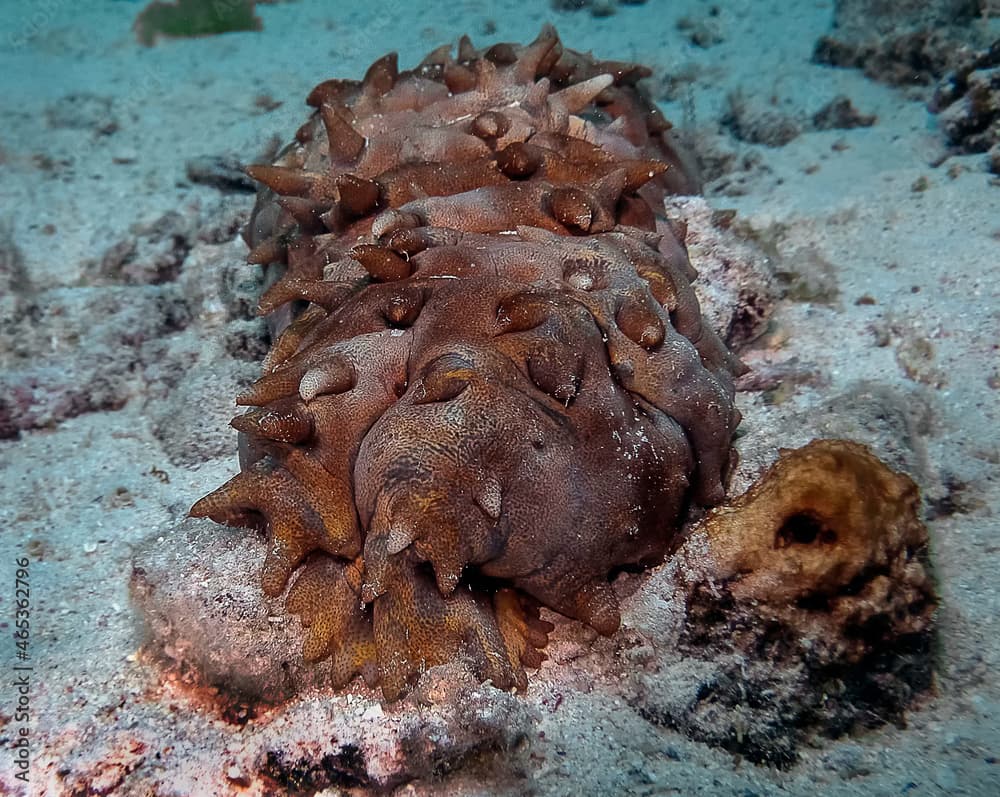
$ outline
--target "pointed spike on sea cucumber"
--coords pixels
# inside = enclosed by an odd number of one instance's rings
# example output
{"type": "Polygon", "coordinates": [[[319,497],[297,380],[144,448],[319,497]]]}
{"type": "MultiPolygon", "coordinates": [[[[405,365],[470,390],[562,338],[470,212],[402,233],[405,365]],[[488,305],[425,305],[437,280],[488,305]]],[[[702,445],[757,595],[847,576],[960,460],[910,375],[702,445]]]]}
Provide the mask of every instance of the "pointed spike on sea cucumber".
{"type": "Polygon", "coordinates": [[[471,364],[459,355],[444,355],[429,365],[420,382],[413,391],[413,404],[422,404],[449,401],[461,394],[469,385],[474,373],[471,364]]]}
{"type": "Polygon", "coordinates": [[[422,311],[427,296],[423,289],[412,286],[406,286],[396,294],[388,297],[382,308],[383,315],[388,324],[396,328],[404,328],[412,326],[422,311]]]}
{"type": "Polygon", "coordinates": [[[390,555],[394,555],[399,553],[408,547],[417,538],[417,531],[411,524],[401,520],[394,520],[386,536],[386,552],[390,555]]]}
{"type": "Polygon", "coordinates": [[[279,368],[265,375],[259,379],[245,391],[237,396],[236,404],[242,406],[262,406],[278,399],[295,395],[302,377],[305,371],[305,367],[300,365],[293,365],[279,368]]]}
{"type": "Polygon", "coordinates": [[[311,107],[320,107],[326,103],[343,103],[348,95],[358,89],[361,85],[359,81],[340,79],[331,79],[322,82],[313,88],[307,97],[306,102],[311,107]]]}
{"type": "MultiPolygon", "coordinates": [[[[595,68],[612,75],[616,86],[633,86],[641,79],[652,76],[652,70],[645,66],[631,62],[605,60],[596,63],[595,68]]],[[[648,112],[647,118],[652,116],[654,112],[648,112]]]]}
{"type": "Polygon", "coordinates": [[[547,108],[551,88],[549,79],[547,77],[539,80],[530,87],[521,103],[522,107],[534,115],[542,112],[547,108]]]}
{"type": "Polygon", "coordinates": [[[356,285],[349,281],[303,280],[303,286],[299,293],[301,298],[323,308],[328,314],[337,308],[350,296],[356,291],[356,285]]]}
{"type": "Polygon", "coordinates": [[[663,322],[647,302],[627,298],[616,313],[616,322],[623,333],[630,339],[637,344],[648,350],[656,349],[663,343],[665,335],[665,328],[663,322]]]}
{"type": "Polygon", "coordinates": [[[320,114],[327,133],[330,155],[332,159],[339,162],[348,161],[353,162],[365,147],[366,141],[365,137],[358,133],[344,115],[343,111],[331,104],[326,103],[320,106],[320,114]]]}
{"type": "Polygon", "coordinates": [[[570,86],[557,92],[550,97],[550,101],[559,103],[567,112],[575,114],[588,107],[602,91],[614,83],[611,75],[604,74],[593,77],[587,80],[570,86]]]}
{"type": "Polygon", "coordinates": [[[351,220],[340,208],[338,203],[334,203],[330,210],[322,215],[321,219],[327,231],[334,233],[341,232],[348,226],[351,220]]]}
{"type": "Polygon", "coordinates": [[[498,305],[496,317],[496,334],[516,333],[533,329],[544,323],[549,316],[551,308],[545,301],[545,297],[529,293],[519,293],[502,300],[498,305]]]}
{"type": "Polygon", "coordinates": [[[524,632],[526,640],[532,645],[539,648],[543,647],[547,644],[548,636],[555,628],[554,624],[540,619],[536,616],[532,616],[526,626],[524,632]]]}
{"type": "Polygon", "coordinates": [[[220,488],[194,505],[190,514],[195,517],[210,517],[217,522],[245,524],[245,520],[252,512],[261,515],[268,522],[270,543],[263,567],[262,584],[265,594],[273,597],[280,594],[292,572],[306,554],[317,547],[323,531],[319,516],[305,503],[298,484],[270,458],[266,457],[247,471],[243,471],[220,488]]]}
{"type": "Polygon", "coordinates": [[[196,502],[189,510],[189,516],[195,518],[209,518],[218,523],[229,525],[240,525],[241,519],[245,517],[247,510],[256,510],[255,498],[259,493],[261,476],[256,470],[242,471],[218,488],[196,502]]]}
{"type": "Polygon", "coordinates": [[[507,66],[516,62],[518,57],[514,46],[509,43],[498,43],[489,47],[483,54],[483,58],[499,66],[507,66]]]}
{"type": "Polygon", "coordinates": [[[532,354],[527,360],[528,375],[537,387],[560,403],[567,407],[574,401],[579,393],[583,378],[583,364],[580,356],[568,347],[552,346],[532,354]]]}
{"type": "Polygon", "coordinates": [[[514,142],[505,147],[496,154],[497,167],[507,176],[514,179],[527,177],[535,173],[541,167],[543,160],[541,149],[534,145],[524,142],[514,142]]]}
{"type": "Polygon", "coordinates": [[[510,122],[506,115],[497,111],[487,111],[478,115],[472,122],[470,130],[476,136],[487,141],[494,141],[507,133],[510,128],[510,122]]]}
{"type": "Polygon", "coordinates": [[[304,657],[311,662],[336,654],[363,641],[365,618],[358,605],[356,591],[352,588],[348,574],[353,565],[326,556],[310,560],[299,572],[286,597],[285,605],[288,612],[299,616],[303,626],[310,630],[304,645],[304,657]]]}
{"type": "Polygon", "coordinates": [[[498,70],[496,64],[491,61],[485,59],[481,59],[474,62],[472,67],[476,77],[476,89],[483,94],[490,95],[498,94],[501,90],[501,79],[498,74],[498,70]]]}
{"type": "Polygon", "coordinates": [[[423,226],[423,221],[420,216],[415,213],[389,209],[379,214],[372,223],[371,233],[374,238],[379,240],[400,230],[417,228],[423,226]]]}
{"type": "Polygon", "coordinates": [[[676,287],[673,282],[662,269],[649,266],[637,265],[637,273],[639,277],[646,281],[654,298],[668,313],[674,311],[677,306],[677,294],[676,287]]]}
{"type": "Polygon", "coordinates": [[[311,624],[317,616],[321,614],[322,598],[323,592],[330,586],[328,582],[329,576],[324,572],[324,568],[307,566],[299,574],[290,589],[285,602],[285,606],[289,613],[300,615],[305,626],[311,624]]]}
{"type": "Polygon", "coordinates": [[[346,582],[349,587],[356,595],[360,593],[363,577],[363,558],[359,556],[347,563],[344,572],[344,577],[346,582]]]}
{"type": "Polygon", "coordinates": [[[377,500],[368,531],[365,537],[360,569],[356,568],[355,572],[362,602],[367,604],[386,591],[387,585],[386,571],[389,565],[389,557],[405,549],[409,543],[399,548],[400,539],[395,539],[395,551],[389,551],[392,534],[390,523],[404,529],[406,524],[390,521],[390,500],[383,493],[377,500]]]}
{"type": "Polygon", "coordinates": [[[334,556],[350,558],[359,555],[363,543],[357,520],[350,477],[344,474],[336,475],[327,470],[310,452],[311,448],[295,446],[281,451],[282,464],[298,485],[302,485],[302,498],[320,519],[319,531],[316,540],[317,546],[334,556]]]}
{"type": "Polygon", "coordinates": [[[299,485],[288,478],[282,488],[282,494],[266,512],[270,527],[270,543],[262,570],[262,584],[265,594],[275,597],[283,591],[292,573],[309,553],[321,548],[324,537],[324,530],[321,518],[309,504],[299,485]]]}
{"type": "Polygon", "coordinates": [[[294,135],[295,140],[300,144],[308,144],[314,139],[314,125],[312,119],[309,119],[298,128],[294,135]]]}
{"type": "Polygon", "coordinates": [[[313,422],[311,414],[298,403],[283,408],[275,407],[258,407],[232,419],[230,425],[238,431],[271,440],[293,444],[303,442],[313,435],[313,422]]]}
{"type": "Polygon", "coordinates": [[[410,257],[438,244],[428,235],[430,228],[408,228],[398,230],[390,235],[384,243],[388,248],[406,258],[410,257]]]}
{"type": "Polygon", "coordinates": [[[633,192],[652,179],[668,170],[669,165],[661,161],[651,160],[631,160],[622,162],[627,174],[624,190],[628,192],[633,192]]]}
{"type": "Polygon", "coordinates": [[[272,165],[260,164],[247,166],[245,171],[252,179],[265,185],[279,195],[287,196],[308,197],[319,176],[315,174],[296,169],[272,165]]]}
{"type": "Polygon", "coordinates": [[[408,227],[399,229],[392,233],[385,242],[389,248],[405,257],[411,257],[429,248],[444,246],[457,246],[462,244],[464,234],[459,230],[436,227],[408,227]]]}
{"type": "Polygon", "coordinates": [[[386,536],[370,533],[367,538],[365,543],[364,564],[364,576],[360,593],[360,599],[363,604],[368,604],[386,592],[387,588],[385,573],[388,558],[385,550],[386,536]]]}
{"type": "Polygon", "coordinates": [[[300,571],[289,589],[285,604],[289,612],[300,616],[302,624],[308,631],[303,647],[303,657],[308,663],[331,657],[331,677],[335,685],[345,686],[356,673],[363,670],[364,649],[371,646],[370,623],[358,604],[357,594],[350,586],[347,573],[351,565],[324,557],[307,563],[300,571]]]}
{"type": "Polygon", "coordinates": [[[287,263],[288,253],[288,246],[282,236],[272,236],[255,246],[247,255],[247,263],[253,265],[267,265],[273,263],[287,263]]]}
{"type": "Polygon", "coordinates": [[[366,215],[376,207],[381,197],[381,186],[373,180],[365,179],[349,173],[345,173],[337,176],[335,183],[338,189],[339,203],[342,210],[351,216],[358,217],[366,215]]]}
{"type": "Polygon", "coordinates": [[[472,61],[478,58],[477,51],[468,35],[463,34],[460,38],[458,44],[458,60],[462,62],[472,61]]]}
{"type": "Polygon", "coordinates": [[[362,81],[363,91],[371,97],[381,97],[391,90],[398,79],[398,54],[393,51],[374,61],[368,69],[362,81]]]}
{"type": "Polygon", "coordinates": [[[516,63],[515,72],[518,82],[523,83],[533,82],[536,78],[546,75],[561,54],[561,43],[554,27],[550,24],[546,23],[541,29],[536,39],[527,46],[521,53],[516,63]]]}
{"type": "Polygon", "coordinates": [[[418,69],[422,67],[442,66],[448,64],[451,60],[452,44],[444,44],[431,51],[418,65],[418,69]]]}
{"type": "Polygon", "coordinates": [[[439,593],[445,596],[452,595],[459,583],[465,564],[454,549],[439,550],[431,563],[439,593]]]}
{"type": "MultiPolygon", "coordinates": [[[[325,613],[318,613],[312,621],[308,623],[308,630],[303,644],[302,651],[303,660],[308,664],[320,661],[328,656],[334,640],[335,630],[331,617],[325,613]]],[[[289,611],[293,611],[288,601],[286,605],[289,611]]]]}
{"type": "Polygon", "coordinates": [[[627,180],[627,173],[625,169],[619,168],[610,172],[599,180],[594,187],[594,193],[601,205],[613,209],[623,193],[627,180]]]}
{"type": "Polygon", "coordinates": [[[335,355],[334,357],[308,370],[303,376],[298,387],[299,394],[303,401],[310,402],[318,396],[343,393],[353,388],[357,380],[357,375],[353,364],[342,355],[335,355]]]}
{"type": "Polygon", "coordinates": [[[262,591],[269,597],[277,597],[282,593],[295,568],[308,552],[309,548],[304,542],[297,539],[287,543],[276,535],[272,529],[271,545],[265,556],[261,571],[261,583],[262,591]]]}
{"type": "Polygon", "coordinates": [[[307,334],[311,332],[316,323],[327,315],[321,307],[312,306],[307,308],[281,332],[264,359],[262,366],[262,373],[268,374],[273,372],[289,361],[299,349],[307,334]]]}
{"type": "Polygon", "coordinates": [[[392,250],[383,246],[367,244],[361,244],[352,249],[351,256],[361,264],[374,280],[381,282],[391,282],[405,279],[410,276],[412,267],[409,261],[392,250]]]}
{"type": "Polygon", "coordinates": [[[331,281],[293,278],[286,275],[266,290],[259,300],[258,305],[259,312],[266,315],[287,302],[297,300],[305,300],[317,305],[328,313],[337,308],[355,290],[350,282],[331,281]]]}
{"type": "Polygon", "coordinates": [[[551,41],[554,46],[561,46],[561,41],[556,28],[551,22],[544,22],[541,27],[537,36],[527,47],[530,48],[551,41]]]}
{"type": "Polygon", "coordinates": [[[317,234],[325,232],[325,227],[320,217],[329,209],[329,205],[309,199],[295,196],[283,196],[278,198],[278,204],[295,219],[301,230],[307,234],[317,234]]]}
{"type": "Polygon", "coordinates": [[[622,137],[627,139],[628,125],[628,120],[624,115],[616,118],[609,124],[602,128],[602,132],[607,136],[622,137]]]}
{"type": "Polygon", "coordinates": [[[581,589],[573,598],[575,617],[590,626],[603,636],[610,636],[618,630],[621,621],[617,598],[609,584],[595,582],[581,589]]]}
{"type": "Polygon", "coordinates": [[[548,76],[554,69],[564,54],[564,49],[563,44],[556,31],[555,27],[550,23],[544,23],[538,37],[540,39],[547,36],[551,36],[554,40],[554,45],[546,54],[536,67],[536,77],[548,76]]]}
{"type": "Polygon", "coordinates": [[[585,192],[579,189],[571,187],[561,187],[553,190],[551,196],[551,207],[554,218],[565,226],[574,228],[582,232],[588,232],[596,216],[596,212],[585,192]]]}
{"type": "Polygon", "coordinates": [[[473,486],[473,496],[476,503],[493,521],[500,518],[502,507],[502,489],[499,480],[494,476],[488,475],[473,486]]]}
{"type": "Polygon", "coordinates": [[[442,77],[449,91],[453,94],[458,94],[470,91],[476,87],[476,79],[475,72],[465,64],[451,63],[445,65],[442,77]]]}

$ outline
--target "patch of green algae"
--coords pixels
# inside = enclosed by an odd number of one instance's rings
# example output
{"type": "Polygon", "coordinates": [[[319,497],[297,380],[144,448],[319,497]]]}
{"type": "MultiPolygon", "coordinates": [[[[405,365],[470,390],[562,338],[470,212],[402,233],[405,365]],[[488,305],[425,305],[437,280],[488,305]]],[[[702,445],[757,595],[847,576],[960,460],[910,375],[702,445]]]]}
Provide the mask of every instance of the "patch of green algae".
{"type": "Polygon", "coordinates": [[[159,37],[190,37],[205,36],[237,31],[261,31],[262,22],[255,12],[255,2],[251,0],[178,0],[172,3],[157,0],[146,7],[139,15],[134,27],[141,44],[151,47],[159,37]]]}

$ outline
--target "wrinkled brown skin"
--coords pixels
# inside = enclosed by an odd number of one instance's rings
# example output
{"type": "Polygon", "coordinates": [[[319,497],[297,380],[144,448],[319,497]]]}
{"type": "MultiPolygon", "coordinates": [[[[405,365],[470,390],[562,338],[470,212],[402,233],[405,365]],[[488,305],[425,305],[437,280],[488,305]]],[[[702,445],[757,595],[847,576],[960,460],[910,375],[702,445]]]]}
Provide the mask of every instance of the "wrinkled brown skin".
{"type": "Polygon", "coordinates": [[[247,234],[251,262],[267,266],[269,287],[260,301],[279,337],[264,364],[264,375],[238,402],[253,408],[232,423],[241,433],[241,474],[194,506],[191,514],[265,529],[271,542],[262,577],[268,595],[281,595],[294,574],[286,604],[309,628],[305,658],[330,660],[338,686],[359,673],[394,700],[428,667],[464,656],[479,676],[502,688],[526,687],[525,668],[539,665],[551,625],[537,618],[541,604],[609,635],[619,627],[619,611],[608,575],[621,566],[654,562],[665,553],[690,500],[710,506],[723,498],[735,425],[733,377],[742,367],[702,322],[683,242],[683,225],[662,218],[662,197],[699,188],[661,117],[633,86],[645,68],[596,60],[564,48],[549,27],[529,46],[497,45],[482,53],[463,38],[456,57],[442,47],[411,72],[398,73],[394,54],[373,63],[363,81],[325,81],[307,99],[317,110],[273,166],[252,167],[249,173],[264,184],[247,234]]]}

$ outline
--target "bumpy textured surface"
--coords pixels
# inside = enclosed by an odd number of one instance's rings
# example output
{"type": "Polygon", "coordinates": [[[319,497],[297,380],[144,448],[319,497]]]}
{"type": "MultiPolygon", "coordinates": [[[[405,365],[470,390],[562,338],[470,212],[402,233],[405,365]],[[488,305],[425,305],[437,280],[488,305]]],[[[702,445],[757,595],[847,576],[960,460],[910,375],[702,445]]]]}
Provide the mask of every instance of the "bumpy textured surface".
{"type": "Polygon", "coordinates": [[[307,101],[317,109],[274,165],[250,167],[249,173],[264,185],[247,235],[251,262],[267,267],[269,288],[259,302],[279,336],[264,363],[264,374],[237,402],[252,408],[232,422],[242,436],[240,475],[193,506],[192,515],[264,529],[270,542],[262,582],[269,596],[287,591],[287,606],[309,628],[304,657],[330,660],[336,685],[359,674],[393,700],[428,666],[465,657],[479,676],[503,688],[526,686],[525,666],[538,666],[551,626],[537,618],[540,604],[610,635],[619,626],[619,610],[607,578],[617,567],[654,562],[663,555],[690,500],[706,506],[722,499],[736,424],[732,379],[741,366],[702,320],[684,247],[683,225],[663,218],[664,195],[697,191],[697,180],[670,139],[669,126],[634,87],[645,68],[596,60],[564,48],[550,27],[527,47],[499,44],[481,52],[463,38],[457,51],[439,47],[414,71],[398,72],[394,53],[375,62],[362,81],[329,80],[315,87],[307,101]]]}

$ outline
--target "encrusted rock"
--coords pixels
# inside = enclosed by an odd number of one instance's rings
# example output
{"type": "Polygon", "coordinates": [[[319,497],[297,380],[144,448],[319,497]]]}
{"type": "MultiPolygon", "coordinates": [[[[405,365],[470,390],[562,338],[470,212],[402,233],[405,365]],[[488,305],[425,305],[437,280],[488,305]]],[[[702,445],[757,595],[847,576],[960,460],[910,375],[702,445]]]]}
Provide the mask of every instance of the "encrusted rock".
{"type": "Polygon", "coordinates": [[[840,440],[817,440],[800,449],[782,452],[778,462],[742,496],[710,513],[678,551],[662,581],[668,605],[685,606],[685,614],[667,612],[674,620],[664,625],[629,611],[626,622],[670,651],[633,676],[636,706],[647,717],[758,761],[785,767],[795,761],[797,747],[811,731],[836,737],[855,728],[902,721],[904,708],[932,683],[930,644],[937,598],[927,567],[927,531],[919,519],[920,503],[916,486],[907,476],[890,471],[862,445],[840,440]]]}

